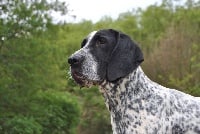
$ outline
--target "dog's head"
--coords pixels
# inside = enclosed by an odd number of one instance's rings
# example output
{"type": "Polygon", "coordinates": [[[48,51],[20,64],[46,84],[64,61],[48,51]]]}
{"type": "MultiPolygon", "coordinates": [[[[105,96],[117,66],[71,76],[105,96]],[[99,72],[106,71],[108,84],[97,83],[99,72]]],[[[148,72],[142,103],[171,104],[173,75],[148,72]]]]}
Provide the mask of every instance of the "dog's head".
{"type": "Polygon", "coordinates": [[[113,82],[119,79],[124,77],[130,73],[140,65],[143,60],[143,55],[138,45],[131,40],[130,37],[125,34],[115,30],[111,29],[105,29],[101,30],[92,32],[82,41],[81,45],[81,49],[77,51],[69,57],[68,62],[71,67],[71,72],[72,76],[76,82],[82,86],[88,86],[101,83],[102,81],[106,80],[110,82],[113,82]]]}

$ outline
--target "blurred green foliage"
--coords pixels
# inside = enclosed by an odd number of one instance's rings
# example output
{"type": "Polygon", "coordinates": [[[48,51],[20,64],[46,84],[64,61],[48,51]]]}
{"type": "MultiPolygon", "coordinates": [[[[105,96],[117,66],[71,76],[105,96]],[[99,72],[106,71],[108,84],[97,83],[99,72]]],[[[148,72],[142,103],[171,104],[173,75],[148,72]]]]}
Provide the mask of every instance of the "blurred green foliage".
{"type": "Polygon", "coordinates": [[[22,116],[15,116],[11,119],[7,120],[7,123],[6,121],[3,127],[3,130],[1,130],[2,133],[15,134],[33,134],[38,133],[36,134],[42,133],[42,129],[41,125],[34,120],[34,118],[29,118],[22,116]]]}
{"type": "Polygon", "coordinates": [[[118,18],[114,20],[107,15],[95,24],[90,21],[84,20],[78,23],[53,24],[49,11],[53,10],[60,11],[64,14],[68,13],[68,6],[55,0],[49,3],[45,0],[38,1],[36,0],[25,1],[21,0],[2,0],[0,3],[1,7],[0,14],[7,14],[7,16],[0,16],[0,133],[7,134],[104,134],[108,134],[112,133],[109,114],[104,104],[104,100],[97,87],[92,87],[91,89],[81,88],[71,79],[69,72],[69,66],[66,62],[68,57],[73,53],[80,48],[80,43],[85,36],[92,31],[104,28],[113,28],[122,31],[127,34],[140,45],[144,52],[145,60],[142,66],[146,74],[155,81],[165,86],[178,89],[182,91],[196,96],[200,96],[200,17],[200,2],[188,0],[184,5],[175,5],[173,0],[163,0],[162,5],[150,5],[146,10],[138,9],[120,14],[118,18]]]}

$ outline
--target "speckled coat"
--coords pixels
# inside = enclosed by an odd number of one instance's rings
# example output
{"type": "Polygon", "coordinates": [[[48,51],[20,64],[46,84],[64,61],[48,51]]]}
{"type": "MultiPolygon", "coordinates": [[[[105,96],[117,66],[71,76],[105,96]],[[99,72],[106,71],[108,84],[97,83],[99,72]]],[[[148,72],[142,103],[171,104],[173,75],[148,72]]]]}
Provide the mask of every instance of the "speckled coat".
{"type": "Polygon", "coordinates": [[[152,81],[145,75],[140,67],[139,67],[125,78],[120,80],[115,83],[111,83],[104,81],[100,87],[100,90],[104,96],[106,105],[109,110],[111,114],[111,118],[112,124],[113,134],[200,134],[200,99],[181,92],[173,89],[166,88],[152,81]]]}

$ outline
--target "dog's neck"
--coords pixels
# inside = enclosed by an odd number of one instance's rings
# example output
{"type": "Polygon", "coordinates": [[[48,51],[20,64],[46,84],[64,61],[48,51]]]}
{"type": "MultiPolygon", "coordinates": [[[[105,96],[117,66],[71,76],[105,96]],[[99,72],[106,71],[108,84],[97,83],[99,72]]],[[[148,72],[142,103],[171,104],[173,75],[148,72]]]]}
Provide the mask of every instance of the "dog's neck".
{"type": "MultiPolygon", "coordinates": [[[[117,80],[119,81],[114,82],[110,82],[106,81],[102,82],[99,89],[100,89],[100,91],[103,95],[105,99],[106,104],[111,105],[111,102],[108,102],[111,101],[115,101],[113,102],[112,102],[115,106],[120,106],[121,108],[120,104],[124,102],[121,102],[121,101],[126,100],[127,100],[129,96],[136,96],[140,93],[143,93],[146,92],[142,89],[146,89],[145,84],[146,83],[152,83],[152,82],[144,73],[141,67],[139,66],[138,68],[134,70],[134,71],[124,78],[117,80]],[[141,81],[142,79],[142,83],[141,81]],[[123,98],[124,97],[126,98],[123,98]]],[[[112,111],[112,108],[110,107],[108,107],[109,111],[112,111]]]]}
{"type": "Polygon", "coordinates": [[[146,90],[148,89],[147,85],[152,86],[148,83],[156,84],[150,80],[144,73],[140,66],[138,68],[131,73],[125,78],[121,79],[115,83],[111,83],[106,81],[103,82],[100,87],[100,91],[103,95],[104,96],[106,105],[111,115],[112,126],[114,130],[114,132],[123,133],[126,131],[123,125],[123,123],[125,120],[125,118],[132,118],[130,117],[124,117],[127,116],[134,116],[132,115],[127,115],[127,109],[132,109],[136,113],[133,115],[137,116],[139,114],[140,104],[137,102],[140,101],[146,97],[148,97],[150,93],[146,90]]]}

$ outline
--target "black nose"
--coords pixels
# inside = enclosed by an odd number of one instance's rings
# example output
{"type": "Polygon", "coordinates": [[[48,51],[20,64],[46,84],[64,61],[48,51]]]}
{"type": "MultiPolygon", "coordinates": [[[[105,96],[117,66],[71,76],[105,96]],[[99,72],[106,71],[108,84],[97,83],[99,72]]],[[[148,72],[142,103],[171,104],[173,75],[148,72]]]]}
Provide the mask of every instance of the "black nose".
{"type": "Polygon", "coordinates": [[[68,63],[71,65],[77,65],[81,63],[83,59],[83,57],[77,56],[72,56],[68,58],[68,63]]]}

